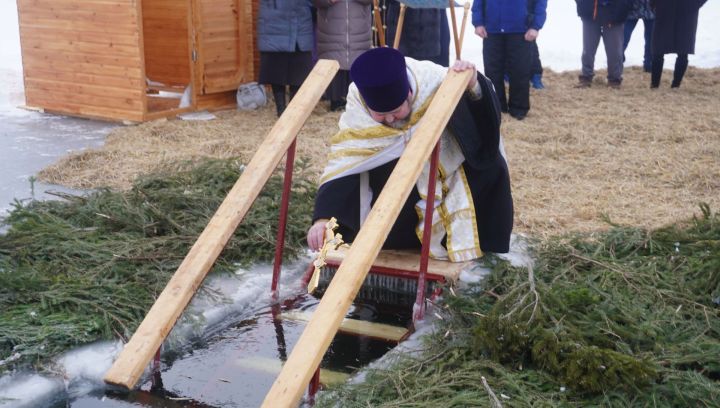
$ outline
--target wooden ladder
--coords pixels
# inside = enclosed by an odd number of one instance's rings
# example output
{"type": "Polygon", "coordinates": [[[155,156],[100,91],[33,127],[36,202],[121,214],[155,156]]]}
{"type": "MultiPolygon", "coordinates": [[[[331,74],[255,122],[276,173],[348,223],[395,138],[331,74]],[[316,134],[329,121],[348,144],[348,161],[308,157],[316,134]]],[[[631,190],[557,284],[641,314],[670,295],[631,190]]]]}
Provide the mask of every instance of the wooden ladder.
{"type": "Polygon", "coordinates": [[[339,63],[331,60],[319,60],[308,77],[271,130],[241,175],[148,313],[104,378],[104,382],[130,389],[134,387],[150,361],[155,355],[221,252],[246,214],[282,158],[286,151],[294,153],[295,138],[311,113],[325,90],[339,68],[339,63]]]}

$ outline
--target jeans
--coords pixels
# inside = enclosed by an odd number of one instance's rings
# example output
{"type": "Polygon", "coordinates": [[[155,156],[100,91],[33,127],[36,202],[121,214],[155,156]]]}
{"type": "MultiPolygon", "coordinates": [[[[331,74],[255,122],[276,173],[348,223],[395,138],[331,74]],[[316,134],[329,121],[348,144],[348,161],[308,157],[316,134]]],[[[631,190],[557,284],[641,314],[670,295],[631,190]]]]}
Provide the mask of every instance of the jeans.
{"type": "MultiPolygon", "coordinates": [[[[654,23],[654,19],[643,19],[644,31],[644,44],[643,69],[647,72],[651,71],[652,65],[651,44],[652,38],[652,34],[654,23]]],[[[630,41],[633,32],[638,22],[638,19],[629,19],[625,21],[624,32],[624,38],[623,51],[625,51],[630,41]]],[[[623,62],[625,59],[623,56],[623,62]]]]}

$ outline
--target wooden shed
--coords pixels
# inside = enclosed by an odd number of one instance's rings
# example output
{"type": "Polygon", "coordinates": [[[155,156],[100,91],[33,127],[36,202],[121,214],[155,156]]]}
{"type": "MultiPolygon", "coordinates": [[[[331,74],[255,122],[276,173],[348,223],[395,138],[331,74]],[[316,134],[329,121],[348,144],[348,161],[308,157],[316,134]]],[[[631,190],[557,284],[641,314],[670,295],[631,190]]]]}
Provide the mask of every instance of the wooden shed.
{"type": "Polygon", "coordinates": [[[70,115],[120,121],[145,121],[191,111],[235,106],[235,90],[240,84],[256,80],[258,57],[255,35],[257,0],[17,0],[26,100],[28,107],[70,115]],[[186,100],[181,108],[181,98],[186,100]]]}

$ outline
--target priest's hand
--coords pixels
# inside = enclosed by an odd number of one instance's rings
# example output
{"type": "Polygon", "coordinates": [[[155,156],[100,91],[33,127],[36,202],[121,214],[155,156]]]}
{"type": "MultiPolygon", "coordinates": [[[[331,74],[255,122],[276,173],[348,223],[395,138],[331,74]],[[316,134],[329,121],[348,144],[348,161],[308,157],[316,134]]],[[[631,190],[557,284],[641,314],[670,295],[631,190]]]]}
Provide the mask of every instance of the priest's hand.
{"type": "Polygon", "coordinates": [[[307,236],[307,242],[310,249],[314,251],[318,251],[322,247],[324,239],[326,226],[328,219],[318,219],[311,227],[308,231],[307,236]]]}
{"type": "Polygon", "coordinates": [[[476,68],[474,64],[468,61],[460,60],[456,60],[451,68],[453,71],[460,72],[467,70],[472,70],[472,75],[469,81],[468,86],[468,90],[474,90],[477,83],[477,72],[476,68]]]}

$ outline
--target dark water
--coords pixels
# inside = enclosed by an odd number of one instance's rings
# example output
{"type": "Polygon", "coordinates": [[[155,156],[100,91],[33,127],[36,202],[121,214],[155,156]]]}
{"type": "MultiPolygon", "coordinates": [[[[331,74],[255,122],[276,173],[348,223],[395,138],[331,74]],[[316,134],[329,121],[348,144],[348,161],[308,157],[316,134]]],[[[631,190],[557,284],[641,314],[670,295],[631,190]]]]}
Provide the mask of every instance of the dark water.
{"type": "MultiPolygon", "coordinates": [[[[163,368],[160,374],[155,376],[156,387],[149,381],[141,386],[139,390],[128,392],[108,390],[86,394],[61,405],[75,408],[118,407],[255,407],[261,404],[279,372],[282,364],[304,330],[306,322],[284,318],[287,312],[312,312],[320,300],[310,295],[303,295],[278,305],[260,310],[252,317],[241,321],[209,339],[193,345],[192,349],[181,355],[167,356],[163,362],[163,368]]],[[[321,363],[321,381],[344,381],[355,371],[380,357],[396,345],[396,343],[360,336],[339,333],[332,342],[321,363]]],[[[348,318],[407,327],[411,323],[412,302],[405,304],[384,304],[368,298],[353,303],[347,315],[348,318]]]]}

